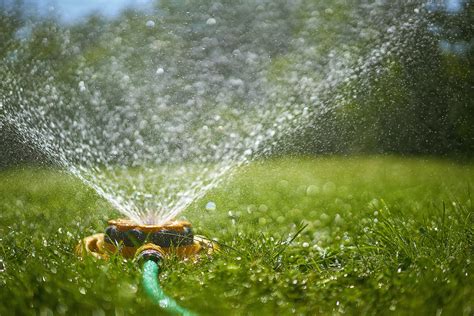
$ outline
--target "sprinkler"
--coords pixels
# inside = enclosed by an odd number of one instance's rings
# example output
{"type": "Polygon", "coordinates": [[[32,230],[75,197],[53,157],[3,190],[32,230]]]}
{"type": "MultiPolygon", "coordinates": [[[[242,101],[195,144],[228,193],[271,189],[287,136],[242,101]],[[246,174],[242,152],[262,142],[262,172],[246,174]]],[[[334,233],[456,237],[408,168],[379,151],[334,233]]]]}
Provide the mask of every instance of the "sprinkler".
{"type": "Polygon", "coordinates": [[[76,247],[76,254],[82,257],[90,255],[100,259],[107,259],[114,255],[119,255],[125,258],[133,258],[143,265],[142,283],[145,291],[151,299],[163,309],[173,314],[184,315],[192,315],[192,313],[180,306],[171,298],[164,293],[159,284],[158,278],[160,263],[168,256],[175,255],[183,259],[192,259],[196,261],[201,254],[209,255],[218,250],[216,243],[201,236],[194,235],[191,224],[186,221],[171,221],[161,225],[138,224],[128,219],[109,220],[105,232],[92,235],[81,240],[76,247]]]}
{"type": "Polygon", "coordinates": [[[91,255],[97,258],[108,259],[111,255],[118,254],[126,258],[134,258],[138,259],[152,251],[158,251],[165,257],[174,254],[183,259],[189,258],[193,259],[197,259],[201,253],[210,255],[218,249],[215,243],[201,236],[194,235],[191,224],[186,221],[171,221],[161,225],[138,224],[128,219],[117,219],[108,221],[109,226],[106,228],[105,233],[98,233],[85,238],[76,246],[76,253],[80,256],[91,255]]]}

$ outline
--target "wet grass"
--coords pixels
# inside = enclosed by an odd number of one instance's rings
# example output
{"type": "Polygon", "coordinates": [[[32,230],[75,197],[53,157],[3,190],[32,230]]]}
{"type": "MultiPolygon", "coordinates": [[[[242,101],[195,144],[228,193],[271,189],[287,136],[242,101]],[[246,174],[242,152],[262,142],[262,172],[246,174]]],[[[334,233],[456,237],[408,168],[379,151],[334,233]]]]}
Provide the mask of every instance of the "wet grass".
{"type": "MultiPolygon", "coordinates": [[[[182,215],[193,222],[197,233],[216,238],[223,244],[221,254],[194,264],[169,259],[160,278],[166,291],[183,305],[201,314],[332,314],[337,313],[360,314],[423,314],[472,315],[474,308],[474,218],[471,193],[474,176],[474,165],[440,160],[384,157],[362,157],[356,158],[283,159],[254,164],[208,195],[182,215]],[[217,206],[216,211],[205,211],[205,204],[212,200],[217,206]]],[[[77,260],[72,249],[80,238],[104,229],[108,218],[117,216],[106,203],[76,181],[55,171],[35,170],[17,170],[0,173],[0,315],[25,314],[126,314],[135,313],[160,314],[159,308],[151,304],[140,287],[140,269],[133,263],[117,259],[107,262],[91,259],[77,260]]]]}

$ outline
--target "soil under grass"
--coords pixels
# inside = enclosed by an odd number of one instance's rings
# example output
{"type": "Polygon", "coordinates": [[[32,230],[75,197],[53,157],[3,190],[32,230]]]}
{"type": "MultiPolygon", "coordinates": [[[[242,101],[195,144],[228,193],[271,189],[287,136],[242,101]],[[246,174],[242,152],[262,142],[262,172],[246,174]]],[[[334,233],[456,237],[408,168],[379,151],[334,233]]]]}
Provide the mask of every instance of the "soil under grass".
{"type": "MultiPolygon", "coordinates": [[[[189,309],[200,314],[329,314],[338,313],[359,314],[421,314],[472,315],[474,311],[474,211],[470,192],[474,181],[474,165],[440,160],[385,157],[360,157],[354,158],[283,159],[256,163],[247,167],[185,212],[182,216],[192,221],[196,233],[216,238],[223,244],[221,253],[211,258],[205,258],[197,264],[185,263],[172,259],[166,262],[160,279],[167,293],[189,309]],[[212,200],[217,206],[216,211],[206,211],[205,204],[212,200]]],[[[27,169],[0,172],[0,261],[0,315],[43,314],[161,314],[159,307],[152,305],[140,288],[140,268],[132,262],[115,258],[108,262],[91,259],[79,260],[72,251],[79,238],[104,230],[107,219],[118,217],[108,204],[77,181],[56,171],[27,169]]]]}

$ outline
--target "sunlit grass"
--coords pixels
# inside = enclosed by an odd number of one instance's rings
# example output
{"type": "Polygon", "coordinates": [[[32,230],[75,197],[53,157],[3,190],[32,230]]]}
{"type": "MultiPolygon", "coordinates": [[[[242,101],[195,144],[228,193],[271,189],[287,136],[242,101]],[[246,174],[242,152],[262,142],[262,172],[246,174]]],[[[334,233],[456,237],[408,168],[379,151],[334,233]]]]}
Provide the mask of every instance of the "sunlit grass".
{"type": "MultiPolygon", "coordinates": [[[[474,222],[471,193],[474,165],[440,160],[385,157],[361,157],[356,158],[282,159],[257,163],[243,169],[233,178],[191,207],[183,216],[192,221],[197,233],[216,238],[222,243],[222,252],[211,259],[206,259],[195,265],[172,259],[166,263],[161,279],[166,291],[189,309],[204,314],[286,314],[294,312],[307,314],[344,312],[359,314],[403,313],[468,315],[474,312],[474,222]],[[206,211],[205,206],[210,200],[217,204],[216,211],[206,211]]],[[[0,315],[42,313],[72,314],[91,311],[97,313],[159,313],[158,308],[150,303],[140,288],[140,270],[134,263],[117,260],[105,262],[88,259],[80,262],[72,252],[79,238],[104,229],[107,219],[118,216],[107,204],[77,181],[54,171],[24,170],[0,173],[0,257],[3,261],[4,271],[0,273],[0,315]]]]}

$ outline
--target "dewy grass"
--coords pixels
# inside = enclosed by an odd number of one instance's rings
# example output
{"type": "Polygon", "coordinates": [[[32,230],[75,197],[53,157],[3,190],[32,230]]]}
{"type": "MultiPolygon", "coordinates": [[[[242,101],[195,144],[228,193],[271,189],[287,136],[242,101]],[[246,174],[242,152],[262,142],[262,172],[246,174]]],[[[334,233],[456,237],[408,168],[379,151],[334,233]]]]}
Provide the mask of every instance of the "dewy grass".
{"type": "MultiPolygon", "coordinates": [[[[356,158],[282,159],[256,163],[244,169],[228,182],[192,206],[183,216],[192,222],[197,233],[217,237],[223,251],[211,258],[204,258],[197,264],[171,259],[165,263],[160,279],[165,291],[181,305],[200,314],[327,314],[340,313],[377,315],[394,313],[423,314],[470,315],[474,312],[474,218],[471,194],[474,176],[474,165],[439,160],[386,157],[362,157],[356,158]],[[206,211],[205,206],[210,200],[216,204],[216,211],[206,211]]],[[[117,216],[104,201],[74,180],[54,171],[25,170],[0,173],[0,315],[25,314],[75,314],[134,313],[159,314],[160,310],[144,294],[140,284],[140,267],[117,257],[107,262],[88,258],[82,261],[74,255],[73,248],[81,237],[104,230],[107,219],[117,216]]]]}

